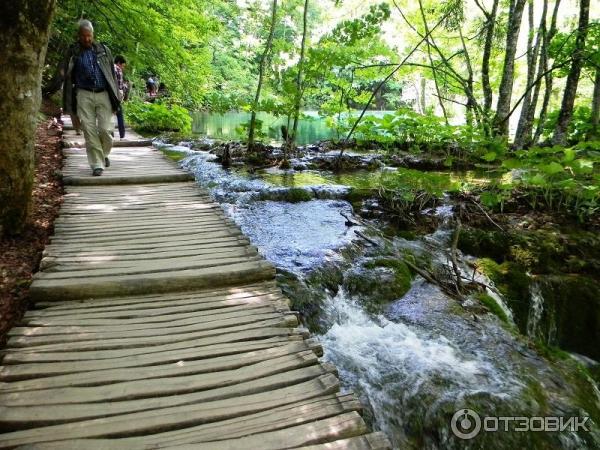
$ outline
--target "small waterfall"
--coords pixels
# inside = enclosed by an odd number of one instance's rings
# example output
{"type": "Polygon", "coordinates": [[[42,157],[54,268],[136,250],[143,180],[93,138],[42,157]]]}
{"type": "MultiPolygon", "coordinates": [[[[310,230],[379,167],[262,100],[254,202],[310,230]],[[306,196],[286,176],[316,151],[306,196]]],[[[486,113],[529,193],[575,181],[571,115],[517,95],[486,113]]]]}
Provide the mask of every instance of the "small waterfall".
{"type": "Polygon", "coordinates": [[[542,294],[540,284],[536,281],[532,281],[530,288],[530,305],[527,322],[527,336],[534,339],[538,339],[542,337],[540,326],[541,321],[544,310],[544,300],[542,294]]]}

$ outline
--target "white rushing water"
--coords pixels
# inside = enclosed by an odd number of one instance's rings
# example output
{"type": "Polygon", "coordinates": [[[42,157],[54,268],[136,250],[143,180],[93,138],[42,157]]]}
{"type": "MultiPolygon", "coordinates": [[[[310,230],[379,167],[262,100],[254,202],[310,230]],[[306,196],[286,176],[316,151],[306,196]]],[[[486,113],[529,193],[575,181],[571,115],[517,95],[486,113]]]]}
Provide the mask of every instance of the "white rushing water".
{"type": "MultiPolygon", "coordinates": [[[[333,324],[321,338],[325,352],[325,359],[336,364],[346,387],[356,391],[364,402],[370,406],[376,427],[386,432],[393,440],[396,448],[403,448],[406,437],[404,431],[411,421],[418,420],[429,413],[435,415],[439,406],[482,391],[499,397],[508,396],[514,388],[519,389],[520,383],[502,374],[483,355],[459,348],[459,344],[441,334],[429,333],[417,326],[399,321],[391,321],[382,316],[371,316],[341,289],[336,296],[328,298],[324,308],[324,316],[333,324]],[[428,405],[433,397],[435,402],[428,405]]],[[[418,283],[407,296],[425,294],[418,283]]]]}
{"type": "Polygon", "coordinates": [[[539,283],[535,282],[531,282],[530,293],[530,305],[527,323],[527,336],[534,338],[539,338],[540,331],[539,326],[544,309],[544,301],[539,283]]]}

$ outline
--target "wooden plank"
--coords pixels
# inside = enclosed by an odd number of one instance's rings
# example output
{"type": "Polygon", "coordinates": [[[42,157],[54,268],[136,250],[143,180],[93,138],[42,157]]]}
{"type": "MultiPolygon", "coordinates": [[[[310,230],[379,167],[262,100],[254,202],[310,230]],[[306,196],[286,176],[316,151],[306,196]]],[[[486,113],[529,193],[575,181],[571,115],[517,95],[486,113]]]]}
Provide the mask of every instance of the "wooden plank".
{"type": "Polygon", "coordinates": [[[133,295],[151,292],[168,292],[240,284],[261,281],[274,278],[276,269],[264,260],[220,266],[171,272],[100,277],[92,279],[62,280],[35,280],[30,287],[30,298],[34,301],[42,300],[47,301],[73,299],[91,297],[109,297],[119,295],[133,295]]]}
{"type": "MultiPolygon", "coordinates": [[[[348,395],[339,393],[314,398],[241,417],[234,418],[223,421],[201,425],[195,427],[152,435],[142,439],[148,445],[166,446],[171,445],[184,444],[192,440],[199,443],[237,438],[295,426],[317,420],[321,420],[347,412],[361,410],[361,405],[352,394],[348,395]]],[[[134,439],[122,439],[132,443],[134,439]]]]}
{"type": "Polygon", "coordinates": [[[192,302],[182,305],[182,307],[188,306],[190,310],[178,312],[164,316],[159,314],[161,308],[155,308],[158,314],[151,316],[139,316],[135,318],[125,316],[108,320],[80,317],[52,317],[53,321],[49,321],[44,318],[26,318],[22,323],[30,326],[20,326],[11,331],[10,336],[29,336],[33,337],[43,335],[93,333],[99,333],[153,329],[188,326],[201,322],[206,323],[262,314],[277,313],[284,315],[290,313],[288,305],[283,301],[266,298],[258,299],[252,297],[248,299],[242,298],[226,303],[222,301],[196,304],[192,302]],[[215,308],[211,308],[214,304],[215,308]]]}
{"type": "MultiPolygon", "coordinates": [[[[209,301],[220,300],[228,300],[240,297],[247,297],[269,295],[282,292],[273,280],[260,283],[196,291],[189,291],[121,297],[80,299],[71,301],[46,303],[41,302],[34,305],[37,310],[41,304],[46,311],[58,311],[63,310],[68,312],[76,309],[101,308],[120,305],[148,304],[166,302],[173,300],[194,299],[209,301]]],[[[42,311],[36,310],[30,310],[26,314],[36,313],[42,311]]]]}
{"type": "Polygon", "coordinates": [[[231,317],[237,317],[257,312],[252,310],[256,308],[270,308],[270,311],[286,311],[284,297],[277,294],[273,296],[251,297],[240,297],[236,299],[211,301],[185,302],[181,305],[165,306],[163,308],[129,309],[103,312],[99,311],[74,311],[74,313],[55,316],[46,316],[42,314],[38,316],[26,315],[21,324],[38,327],[79,327],[84,331],[119,330],[123,325],[132,329],[145,329],[144,324],[155,328],[182,325],[188,325],[193,322],[179,322],[183,319],[221,320],[231,317]]]}
{"type": "Polygon", "coordinates": [[[68,279],[71,283],[82,278],[88,280],[93,277],[127,276],[128,275],[143,275],[157,273],[166,273],[187,270],[198,270],[220,266],[238,264],[243,264],[255,261],[263,261],[261,257],[257,255],[244,255],[240,256],[236,255],[232,256],[227,255],[217,256],[216,255],[212,258],[208,257],[200,258],[194,257],[178,258],[166,264],[161,260],[151,260],[141,261],[137,264],[132,266],[111,268],[95,267],[72,271],[66,271],[60,270],[40,273],[33,279],[38,280],[64,280],[68,279]]]}
{"type": "MultiPolygon", "coordinates": [[[[205,322],[249,315],[261,314],[269,312],[290,313],[288,300],[279,294],[256,297],[252,296],[235,298],[230,300],[218,300],[211,302],[202,302],[194,303],[194,298],[177,301],[173,301],[173,307],[184,307],[189,306],[190,310],[179,312],[163,317],[159,315],[152,316],[148,321],[123,317],[115,321],[100,319],[86,322],[68,321],[69,317],[56,316],[51,318],[58,320],[54,322],[47,322],[45,316],[37,317],[26,316],[18,327],[13,328],[8,335],[15,336],[28,336],[78,333],[95,333],[125,329],[130,331],[151,328],[159,328],[183,326],[194,324],[200,320],[205,322]],[[27,324],[31,326],[23,326],[27,324]]],[[[135,305],[120,307],[125,314],[129,310],[135,311],[135,305]]],[[[161,307],[154,308],[150,304],[149,309],[161,311],[161,307]]],[[[74,312],[87,311],[83,309],[74,312]]]]}
{"type": "Polygon", "coordinates": [[[82,270],[88,267],[102,267],[112,264],[112,267],[128,267],[133,264],[142,263],[145,261],[162,260],[166,264],[170,260],[182,257],[187,257],[208,258],[212,256],[217,257],[228,256],[256,256],[259,254],[257,249],[253,246],[231,246],[229,247],[220,247],[208,249],[202,248],[198,250],[190,249],[186,247],[181,249],[181,251],[161,252],[148,252],[135,255],[72,257],[68,257],[48,256],[43,258],[40,264],[40,269],[47,272],[52,271],[73,271],[82,270]]]}
{"type": "MultiPolygon", "coordinates": [[[[238,438],[268,432],[280,430],[285,431],[290,427],[295,427],[320,420],[328,419],[353,410],[357,403],[351,396],[336,394],[331,394],[297,402],[267,411],[255,413],[236,418],[201,425],[176,431],[160,433],[153,435],[114,439],[78,439],[20,447],[18,448],[53,450],[139,450],[151,448],[163,448],[170,445],[185,444],[187,434],[187,440],[191,439],[203,443],[196,448],[204,448],[204,442],[238,438]]],[[[240,448],[249,448],[242,445],[240,448]]]]}
{"type": "Polygon", "coordinates": [[[145,364],[152,363],[151,365],[122,368],[113,368],[51,376],[46,376],[42,378],[22,380],[3,384],[0,389],[3,393],[63,387],[78,387],[103,385],[112,383],[174,376],[215,372],[235,369],[284,356],[298,353],[313,352],[306,344],[299,341],[256,351],[249,351],[231,356],[218,356],[206,359],[190,359],[196,355],[192,352],[180,352],[177,357],[157,358],[153,356],[146,358],[145,364]],[[169,360],[166,364],[165,359],[169,360]]]}
{"type": "Polygon", "coordinates": [[[227,291],[202,293],[197,291],[168,294],[162,294],[154,296],[135,296],[122,298],[92,299],[62,303],[57,302],[56,306],[51,303],[43,303],[41,310],[38,303],[35,308],[26,313],[25,318],[41,317],[46,318],[83,313],[110,312],[131,309],[135,310],[182,306],[200,303],[199,308],[204,309],[217,309],[244,303],[235,303],[236,300],[248,303],[261,300],[284,301],[288,299],[275,286],[271,287],[265,286],[263,290],[257,286],[253,289],[247,288],[231,289],[227,291]],[[212,304],[205,307],[204,304],[212,304]]]}
{"type": "Polygon", "coordinates": [[[160,225],[152,228],[152,223],[149,223],[145,226],[122,231],[112,227],[98,230],[90,229],[82,233],[74,233],[63,230],[59,235],[51,236],[51,241],[58,243],[69,242],[74,243],[85,242],[83,243],[109,242],[128,239],[133,236],[134,237],[139,236],[141,227],[144,231],[145,235],[149,237],[153,236],[161,232],[168,236],[180,234],[182,231],[187,232],[191,229],[205,231],[210,230],[227,229],[236,228],[235,223],[221,218],[215,218],[208,222],[200,222],[196,223],[192,226],[188,225],[174,224],[167,226],[160,225]]]}
{"type": "Polygon", "coordinates": [[[173,251],[189,249],[204,249],[241,246],[249,246],[249,241],[246,237],[233,236],[213,239],[196,239],[186,242],[179,242],[173,243],[167,242],[152,244],[148,244],[140,243],[132,245],[124,244],[114,247],[97,247],[93,250],[89,250],[80,247],[68,248],[64,246],[48,245],[43,252],[43,257],[50,256],[61,257],[65,258],[81,256],[102,256],[117,257],[121,255],[139,255],[145,252],[156,253],[163,251],[173,251]]]}
{"type": "Polygon", "coordinates": [[[176,223],[171,219],[155,219],[151,222],[145,221],[136,222],[132,221],[126,224],[121,225],[108,222],[103,224],[93,226],[87,225],[67,225],[69,224],[55,226],[55,232],[59,233],[66,236],[79,237],[92,236],[104,232],[124,234],[131,231],[139,231],[142,226],[144,230],[149,230],[162,229],[166,230],[184,227],[202,226],[206,226],[217,223],[235,224],[234,222],[218,215],[210,215],[212,216],[201,217],[179,218],[176,223]]]}
{"type": "Polygon", "coordinates": [[[269,361],[270,367],[252,372],[246,367],[232,371],[157,379],[122,382],[104,386],[60,388],[3,394],[2,399],[6,409],[0,417],[0,428],[22,429],[131,413],[140,411],[213,401],[259,393],[267,393],[281,388],[310,380],[331,372],[331,365],[316,365],[316,356],[310,352],[314,361],[310,359],[305,360],[298,354],[288,356],[285,362],[282,357],[278,363],[269,361]],[[238,376],[234,373],[246,370],[238,376]]]}
{"type": "Polygon", "coordinates": [[[243,247],[231,248],[227,251],[210,254],[194,254],[187,256],[164,258],[154,258],[148,259],[140,258],[124,261],[116,257],[112,262],[102,261],[91,261],[74,264],[67,260],[63,263],[56,261],[43,272],[54,275],[47,277],[51,279],[65,278],[65,274],[73,274],[72,278],[79,278],[78,274],[94,276],[121,274],[145,273],[159,271],[169,271],[213,266],[241,262],[261,260],[260,254],[250,251],[243,247]],[[164,266],[168,266],[166,270],[164,266]]]}
{"type": "Polygon", "coordinates": [[[157,338],[161,336],[166,337],[188,333],[213,330],[225,330],[230,327],[253,324],[257,322],[264,323],[268,321],[290,327],[298,326],[297,317],[293,314],[283,315],[279,312],[271,310],[241,315],[237,317],[221,320],[217,320],[206,322],[192,322],[188,325],[155,329],[148,328],[139,330],[130,330],[126,327],[108,332],[99,332],[89,333],[83,332],[35,336],[11,337],[6,344],[6,348],[25,348],[35,350],[43,346],[51,345],[76,343],[81,344],[102,340],[108,345],[115,340],[121,340],[137,338],[157,338]]]}
{"type": "Polygon", "coordinates": [[[84,325],[84,322],[65,322],[63,320],[74,319],[131,319],[139,317],[165,317],[165,321],[171,320],[167,316],[172,314],[196,311],[206,311],[205,315],[228,313],[223,309],[232,308],[240,309],[240,305],[259,305],[263,307],[271,303],[285,302],[285,297],[274,289],[270,292],[242,292],[225,297],[221,295],[202,296],[191,294],[182,294],[157,301],[141,300],[135,303],[104,303],[94,307],[55,310],[51,308],[40,310],[32,310],[26,314],[23,323],[39,325],[51,325],[59,323],[53,319],[60,320],[70,325],[84,325]]]}
{"type": "MultiPolygon", "coordinates": [[[[103,418],[43,427],[6,433],[0,436],[0,448],[8,448],[31,443],[56,441],[81,438],[122,437],[155,433],[218,421],[266,410],[307,399],[334,393],[339,390],[339,383],[335,375],[327,374],[312,380],[264,393],[260,393],[214,401],[205,401],[188,405],[171,407],[103,418]]],[[[201,395],[201,393],[189,395],[201,395]]],[[[316,423],[327,423],[324,421],[316,423]]]]}
{"type": "Polygon", "coordinates": [[[295,315],[284,316],[277,314],[270,316],[276,318],[261,318],[257,321],[246,321],[238,319],[241,325],[235,325],[235,319],[232,326],[211,328],[205,329],[200,325],[192,327],[201,329],[201,331],[180,332],[179,327],[167,334],[152,334],[144,333],[140,336],[128,337],[117,339],[96,340],[92,338],[87,340],[64,342],[56,344],[42,344],[29,347],[7,347],[3,350],[8,354],[17,353],[46,353],[114,350],[136,348],[147,346],[162,345],[196,339],[205,339],[210,340],[227,333],[234,340],[237,332],[247,330],[275,328],[287,328],[288,335],[294,332],[290,324],[298,324],[295,315]]]}
{"type": "Polygon", "coordinates": [[[52,246],[68,249],[79,249],[87,251],[105,248],[110,250],[123,245],[130,246],[140,244],[145,248],[152,248],[154,244],[166,243],[172,245],[177,242],[183,245],[187,240],[196,241],[211,241],[216,239],[220,239],[228,237],[238,237],[242,235],[240,231],[236,229],[230,228],[231,229],[201,231],[203,230],[195,230],[187,234],[164,236],[151,236],[146,239],[142,236],[135,239],[127,239],[126,242],[99,242],[95,243],[75,242],[71,244],[66,242],[58,243],[53,243],[52,246]]]}
{"type": "MultiPolygon", "coordinates": [[[[241,448],[259,448],[263,450],[273,450],[285,448],[289,448],[327,442],[360,435],[367,432],[367,428],[363,420],[357,412],[353,411],[330,418],[276,431],[256,434],[235,439],[206,442],[202,442],[201,449],[206,450],[237,450],[241,448]]],[[[201,441],[190,437],[187,444],[172,446],[168,445],[161,448],[167,449],[188,450],[197,450],[201,441]]]]}
{"type": "Polygon", "coordinates": [[[245,331],[219,334],[202,338],[195,338],[183,337],[168,343],[164,343],[151,346],[144,345],[137,347],[97,350],[82,350],[70,352],[63,351],[53,352],[14,351],[4,350],[4,356],[2,361],[4,365],[12,364],[54,362],[65,362],[69,361],[78,363],[89,360],[123,358],[184,348],[212,346],[218,344],[231,343],[279,337],[284,338],[288,337],[302,339],[303,330],[278,327],[267,327],[259,325],[255,328],[246,326],[245,331]]]}
{"type": "Polygon", "coordinates": [[[71,362],[41,362],[25,363],[0,367],[0,380],[4,381],[23,380],[56,375],[73,374],[93,371],[135,367],[145,367],[168,363],[177,363],[181,361],[205,360],[210,368],[209,358],[217,358],[232,355],[238,356],[246,352],[265,351],[283,346],[299,345],[309,349],[309,343],[302,340],[298,340],[296,336],[289,337],[285,336],[277,336],[259,340],[236,342],[226,342],[207,347],[196,348],[194,343],[179,343],[161,351],[148,352],[121,357],[101,359],[93,359],[78,361],[76,365],[71,362]]]}
{"type": "Polygon", "coordinates": [[[91,174],[88,176],[67,176],[63,177],[63,182],[68,185],[115,185],[138,184],[158,182],[175,182],[193,180],[194,176],[188,173],[176,173],[166,174],[164,169],[159,172],[161,173],[141,175],[113,176],[92,177],[91,174]]]}

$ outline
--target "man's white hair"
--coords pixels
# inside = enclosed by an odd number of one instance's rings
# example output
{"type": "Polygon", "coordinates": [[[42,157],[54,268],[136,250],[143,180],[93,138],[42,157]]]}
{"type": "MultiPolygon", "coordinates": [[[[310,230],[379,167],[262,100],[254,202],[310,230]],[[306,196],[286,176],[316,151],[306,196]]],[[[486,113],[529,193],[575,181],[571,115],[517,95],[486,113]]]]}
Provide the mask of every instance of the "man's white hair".
{"type": "Polygon", "coordinates": [[[89,20],[83,19],[79,21],[78,26],[79,31],[84,30],[89,31],[93,33],[94,31],[93,25],[92,24],[89,20]]]}

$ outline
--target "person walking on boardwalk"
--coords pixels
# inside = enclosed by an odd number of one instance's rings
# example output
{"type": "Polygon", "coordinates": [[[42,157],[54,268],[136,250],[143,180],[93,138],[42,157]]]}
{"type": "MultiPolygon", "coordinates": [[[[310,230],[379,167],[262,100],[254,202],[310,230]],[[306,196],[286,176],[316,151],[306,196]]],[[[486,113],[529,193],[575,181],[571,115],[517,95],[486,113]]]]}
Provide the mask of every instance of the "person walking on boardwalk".
{"type": "Polygon", "coordinates": [[[101,176],[104,169],[110,165],[109,155],[111,151],[113,130],[112,114],[118,110],[120,103],[120,99],[112,55],[109,49],[103,44],[95,42],[92,22],[85,20],[79,21],[78,42],[69,48],[63,63],[64,78],[63,93],[63,109],[65,113],[71,114],[75,113],[79,117],[86,144],[87,158],[94,176],[101,176]]]}
{"type": "MultiPolygon", "coordinates": [[[[119,95],[122,101],[124,101],[126,97],[126,91],[128,88],[127,84],[125,81],[123,72],[126,65],[126,61],[124,57],[120,55],[117,55],[114,60],[115,66],[115,70],[117,85],[119,91],[119,95]]],[[[125,130],[124,115],[122,107],[122,103],[116,113],[120,138],[124,140],[126,131],[125,130]]]]}

